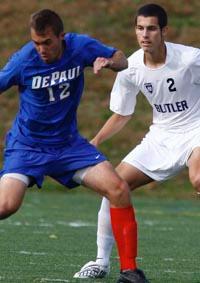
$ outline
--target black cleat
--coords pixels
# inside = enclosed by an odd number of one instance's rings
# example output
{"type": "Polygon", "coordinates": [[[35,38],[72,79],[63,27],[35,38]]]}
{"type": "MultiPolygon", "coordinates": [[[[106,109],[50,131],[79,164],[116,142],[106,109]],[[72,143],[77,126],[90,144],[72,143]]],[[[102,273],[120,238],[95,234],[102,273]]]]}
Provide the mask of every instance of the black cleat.
{"type": "Polygon", "coordinates": [[[117,282],[118,283],[150,283],[146,278],[142,270],[138,269],[134,269],[136,270],[132,270],[122,271],[120,274],[120,276],[117,282]]]}

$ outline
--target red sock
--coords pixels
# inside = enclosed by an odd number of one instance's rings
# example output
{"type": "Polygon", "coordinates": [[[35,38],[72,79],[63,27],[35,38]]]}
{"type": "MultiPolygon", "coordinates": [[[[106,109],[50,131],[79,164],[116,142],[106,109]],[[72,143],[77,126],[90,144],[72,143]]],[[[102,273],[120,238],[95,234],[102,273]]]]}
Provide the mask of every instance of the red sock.
{"type": "Polygon", "coordinates": [[[134,211],[132,206],[130,206],[126,208],[110,208],[110,211],[112,227],[114,236],[117,243],[118,251],[120,259],[120,266],[121,270],[134,269],[138,268],[137,267],[136,263],[137,251],[137,224],[135,218],[134,211]]]}

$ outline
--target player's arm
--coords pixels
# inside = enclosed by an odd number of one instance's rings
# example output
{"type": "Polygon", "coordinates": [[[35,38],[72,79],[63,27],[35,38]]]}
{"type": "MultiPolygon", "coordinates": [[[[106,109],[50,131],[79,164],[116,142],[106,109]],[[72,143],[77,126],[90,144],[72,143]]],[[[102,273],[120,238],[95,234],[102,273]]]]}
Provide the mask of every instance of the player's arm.
{"type": "Polygon", "coordinates": [[[192,62],[189,67],[190,67],[190,69],[192,77],[192,83],[199,84],[200,84],[200,49],[194,48],[193,47],[193,52],[191,58],[192,56],[192,62]]]}
{"type": "Polygon", "coordinates": [[[1,70],[0,68],[0,94],[2,93],[11,87],[15,85],[18,85],[19,80],[20,82],[21,65],[22,65],[19,54],[17,51],[16,53],[12,55],[8,62],[6,64],[1,70]]]}
{"type": "Polygon", "coordinates": [[[99,57],[94,61],[93,68],[94,73],[96,74],[103,68],[108,68],[116,72],[121,71],[127,68],[128,66],[128,62],[124,54],[121,50],[117,50],[113,55],[113,56],[109,58],[99,57]]]}
{"type": "Polygon", "coordinates": [[[106,121],[106,122],[97,134],[91,141],[92,144],[96,146],[100,145],[100,144],[114,135],[120,131],[127,123],[130,119],[131,119],[132,115],[123,116],[119,114],[115,113],[106,121]]]}

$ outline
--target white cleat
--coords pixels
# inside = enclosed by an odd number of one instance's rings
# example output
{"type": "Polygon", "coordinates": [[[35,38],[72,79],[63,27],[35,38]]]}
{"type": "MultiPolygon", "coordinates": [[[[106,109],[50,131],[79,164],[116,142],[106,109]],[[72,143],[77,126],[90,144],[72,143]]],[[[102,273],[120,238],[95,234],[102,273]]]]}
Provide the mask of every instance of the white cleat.
{"type": "Polygon", "coordinates": [[[110,270],[110,266],[104,266],[99,264],[94,261],[91,261],[87,263],[80,269],[80,271],[74,274],[73,278],[87,279],[88,278],[103,278],[107,275],[108,275],[110,270]]]}

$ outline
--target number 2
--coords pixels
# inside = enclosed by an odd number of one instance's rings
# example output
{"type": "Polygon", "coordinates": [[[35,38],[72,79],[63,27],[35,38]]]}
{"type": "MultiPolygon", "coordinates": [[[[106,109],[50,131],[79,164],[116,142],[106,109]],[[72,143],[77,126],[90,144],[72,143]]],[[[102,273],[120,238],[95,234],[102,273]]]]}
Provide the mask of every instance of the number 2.
{"type": "Polygon", "coordinates": [[[175,92],[177,90],[175,86],[175,82],[173,78],[169,78],[168,77],[167,82],[169,85],[168,89],[169,89],[170,92],[175,92]]]}

